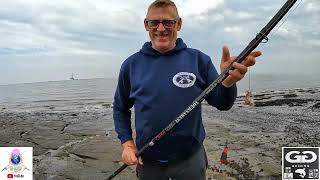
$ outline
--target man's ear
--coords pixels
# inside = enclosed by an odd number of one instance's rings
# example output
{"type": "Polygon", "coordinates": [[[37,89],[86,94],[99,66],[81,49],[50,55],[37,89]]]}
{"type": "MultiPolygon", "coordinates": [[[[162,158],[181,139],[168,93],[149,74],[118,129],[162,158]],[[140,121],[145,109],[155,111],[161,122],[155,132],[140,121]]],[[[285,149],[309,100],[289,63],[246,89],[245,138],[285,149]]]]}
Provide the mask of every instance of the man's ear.
{"type": "Polygon", "coordinates": [[[144,19],[144,26],[146,31],[149,31],[149,29],[147,25],[147,21],[146,23],[147,19],[144,19]]]}
{"type": "Polygon", "coordinates": [[[177,31],[180,31],[182,27],[182,19],[180,17],[177,22],[177,31]]]}

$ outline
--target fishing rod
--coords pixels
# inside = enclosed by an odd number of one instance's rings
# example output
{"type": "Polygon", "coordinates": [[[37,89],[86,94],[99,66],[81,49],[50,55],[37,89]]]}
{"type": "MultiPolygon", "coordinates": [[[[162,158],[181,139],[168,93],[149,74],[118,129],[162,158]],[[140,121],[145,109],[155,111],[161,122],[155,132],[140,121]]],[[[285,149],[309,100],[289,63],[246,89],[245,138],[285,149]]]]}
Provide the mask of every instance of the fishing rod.
{"type": "MultiPolygon", "coordinates": [[[[136,153],[136,157],[140,157],[147,148],[153,146],[158,142],[166,135],[167,135],[172,128],[177,124],[186,116],[198,105],[207,97],[208,97],[210,92],[225,79],[226,79],[229,74],[228,72],[234,69],[232,64],[236,62],[241,63],[262,41],[267,42],[268,38],[267,36],[271,31],[297,1],[298,0],[287,0],[287,1],[276,14],[260,32],[256,36],[228,67],[219,75],[217,79],[210,84],[182,113],[177,117],[164,129],[153,138],[150,142],[145,145],[136,153]]],[[[124,164],[106,179],[111,180],[129,165],[124,164]]]]}

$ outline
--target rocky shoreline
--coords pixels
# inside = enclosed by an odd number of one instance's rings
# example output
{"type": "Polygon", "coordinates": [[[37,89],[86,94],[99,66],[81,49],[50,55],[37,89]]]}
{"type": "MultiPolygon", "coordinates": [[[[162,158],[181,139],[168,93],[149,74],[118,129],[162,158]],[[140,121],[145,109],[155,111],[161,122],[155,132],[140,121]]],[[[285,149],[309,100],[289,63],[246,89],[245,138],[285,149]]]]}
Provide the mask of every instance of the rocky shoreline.
{"type": "MultiPolygon", "coordinates": [[[[224,112],[218,111],[203,102],[203,119],[207,135],[205,142],[209,163],[207,174],[208,179],[281,179],[281,147],[288,146],[320,146],[319,128],[320,122],[320,87],[295,89],[254,93],[255,107],[243,105],[243,96],[239,96],[234,106],[231,110],[224,112]],[[220,165],[221,153],[226,142],[230,149],[228,155],[228,165],[220,165]]],[[[33,147],[34,152],[34,179],[104,179],[120,166],[121,152],[120,144],[112,127],[112,107],[110,103],[101,103],[92,108],[81,108],[73,111],[67,110],[60,110],[52,104],[39,110],[19,109],[12,109],[3,105],[0,106],[0,146],[16,146],[33,147]]],[[[131,166],[114,179],[135,179],[135,167],[131,166]]]]}

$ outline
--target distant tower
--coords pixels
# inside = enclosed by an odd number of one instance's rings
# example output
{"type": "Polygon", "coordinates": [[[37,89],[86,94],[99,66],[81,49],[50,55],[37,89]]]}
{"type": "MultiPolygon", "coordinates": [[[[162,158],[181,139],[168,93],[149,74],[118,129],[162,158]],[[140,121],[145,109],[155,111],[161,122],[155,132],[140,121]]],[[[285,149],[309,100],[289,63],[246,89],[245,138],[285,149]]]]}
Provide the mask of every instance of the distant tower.
{"type": "Polygon", "coordinates": [[[73,72],[72,75],[70,78],[70,80],[75,80],[74,75],[73,77],[73,72]]]}

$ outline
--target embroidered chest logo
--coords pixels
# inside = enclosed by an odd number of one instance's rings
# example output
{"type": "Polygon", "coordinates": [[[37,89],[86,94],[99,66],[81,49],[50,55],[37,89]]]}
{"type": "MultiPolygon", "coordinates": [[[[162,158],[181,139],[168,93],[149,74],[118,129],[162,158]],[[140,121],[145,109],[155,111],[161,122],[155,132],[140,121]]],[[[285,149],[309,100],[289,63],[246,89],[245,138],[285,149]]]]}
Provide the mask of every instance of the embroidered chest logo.
{"type": "Polygon", "coordinates": [[[178,73],[174,76],[172,80],[174,84],[175,85],[181,88],[187,88],[193,86],[196,80],[196,76],[192,73],[186,72],[180,72],[178,73]]]}

